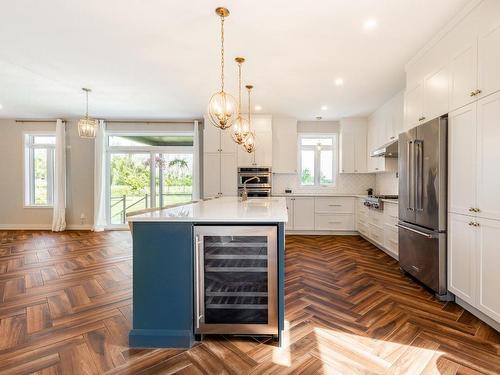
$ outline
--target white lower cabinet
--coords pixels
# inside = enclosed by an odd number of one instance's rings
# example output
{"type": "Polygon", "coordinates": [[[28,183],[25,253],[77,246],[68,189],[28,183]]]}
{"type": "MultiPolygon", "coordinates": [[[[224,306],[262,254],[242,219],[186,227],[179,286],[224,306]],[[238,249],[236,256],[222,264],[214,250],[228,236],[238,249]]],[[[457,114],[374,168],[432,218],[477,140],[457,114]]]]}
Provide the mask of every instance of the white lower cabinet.
{"type": "Polygon", "coordinates": [[[469,304],[494,320],[500,323],[500,294],[498,289],[500,285],[500,273],[498,269],[500,262],[500,253],[499,249],[500,237],[500,221],[450,213],[449,218],[448,271],[448,287],[451,292],[469,304]]]}
{"type": "Polygon", "coordinates": [[[398,203],[384,202],[384,211],[379,211],[367,208],[364,204],[364,198],[358,198],[356,206],[356,230],[371,242],[395,258],[398,259],[398,229],[396,225],[398,220],[398,203]]]}
{"type": "Polygon", "coordinates": [[[355,230],[354,213],[354,204],[355,198],[351,197],[305,197],[296,196],[292,197],[287,197],[287,204],[289,220],[285,228],[290,231],[345,231],[350,232],[355,230]]]}
{"type": "Polygon", "coordinates": [[[315,206],[314,197],[292,197],[293,207],[293,230],[314,230],[314,220],[315,216],[314,207],[315,206]]]}

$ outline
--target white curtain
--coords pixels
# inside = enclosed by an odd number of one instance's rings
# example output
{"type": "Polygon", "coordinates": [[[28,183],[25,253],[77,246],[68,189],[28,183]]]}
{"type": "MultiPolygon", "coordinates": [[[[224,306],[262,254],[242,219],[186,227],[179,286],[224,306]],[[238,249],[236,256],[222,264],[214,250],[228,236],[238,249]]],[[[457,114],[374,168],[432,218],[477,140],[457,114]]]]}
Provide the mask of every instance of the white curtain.
{"type": "Polygon", "coordinates": [[[194,121],[193,136],[193,166],[192,189],[192,200],[196,201],[200,199],[200,155],[199,150],[200,146],[199,137],[199,126],[198,121],[194,121]]]}
{"type": "Polygon", "coordinates": [[[53,207],[52,231],[64,231],[66,227],[65,213],[66,195],[66,151],[65,128],[64,120],[58,119],[56,123],[56,134],[55,157],[54,180],[53,207]]]}
{"type": "Polygon", "coordinates": [[[105,164],[106,158],[106,143],[105,124],[104,120],[99,120],[98,127],[94,144],[95,153],[94,160],[94,231],[103,231],[107,223],[106,220],[106,201],[105,197],[106,187],[106,168],[105,164]]]}

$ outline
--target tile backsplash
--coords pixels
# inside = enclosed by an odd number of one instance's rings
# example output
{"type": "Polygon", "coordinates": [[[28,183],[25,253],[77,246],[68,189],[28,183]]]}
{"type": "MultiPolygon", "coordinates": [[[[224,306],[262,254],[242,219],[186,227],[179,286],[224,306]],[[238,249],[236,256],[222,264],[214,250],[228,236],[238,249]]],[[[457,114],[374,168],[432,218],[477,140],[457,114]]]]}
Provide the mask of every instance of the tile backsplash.
{"type": "Polygon", "coordinates": [[[298,176],[295,174],[273,174],[273,194],[282,194],[286,189],[290,188],[295,193],[329,193],[366,194],[366,190],[369,188],[375,188],[376,182],[375,174],[338,174],[337,186],[333,188],[321,188],[321,190],[302,187],[299,185],[298,176]]]}
{"type": "Polygon", "coordinates": [[[377,194],[392,195],[398,195],[398,180],[396,172],[387,173],[378,173],[376,176],[376,186],[375,191],[377,194]]]}

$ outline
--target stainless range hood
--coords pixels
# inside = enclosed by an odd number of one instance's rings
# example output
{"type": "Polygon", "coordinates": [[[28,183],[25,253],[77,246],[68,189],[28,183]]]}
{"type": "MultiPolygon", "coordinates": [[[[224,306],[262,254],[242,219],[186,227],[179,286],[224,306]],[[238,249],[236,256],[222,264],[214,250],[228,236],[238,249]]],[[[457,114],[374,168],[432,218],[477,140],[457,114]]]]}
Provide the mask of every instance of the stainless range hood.
{"type": "Polygon", "coordinates": [[[393,158],[397,158],[398,156],[398,140],[395,140],[385,144],[378,148],[372,151],[370,155],[372,157],[380,157],[393,158]]]}

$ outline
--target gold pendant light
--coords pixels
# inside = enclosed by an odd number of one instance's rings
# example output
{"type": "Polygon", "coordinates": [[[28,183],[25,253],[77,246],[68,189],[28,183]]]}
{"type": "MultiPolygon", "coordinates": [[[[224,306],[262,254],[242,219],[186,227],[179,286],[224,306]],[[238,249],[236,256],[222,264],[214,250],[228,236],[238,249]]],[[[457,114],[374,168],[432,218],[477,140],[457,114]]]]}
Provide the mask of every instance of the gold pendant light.
{"type": "Polygon", "coordinates": [[[229,16],[229,12],[227,8],[220,7],[216,9],[216,13],[221,19],[221,91],[214,94],[210,99],[208,106],[208,116],[211,123],[215,126],[221,129],[226,129],[230,127],[235,120],[237,109],[237,104],[235,99],[229,94],[224,91],[224,23],[225,17],[229,16]]]}
{"type": "Polygon", "coordinates": [[[248,120],[242,116],[241,93],[241,85],[242,77],[241,73],[242,65],[245,60],[243,57],[236,57],[235,60],[238,65],[238,109],[238,114],[232,126],[231,130],[231,134],[234,141],[235,142],[240,145],[244,143],[250,131],[249,124],[248,120]]]}
{"type": "Polygon", "coordinates": [[[245,87],[247,88],[248,94],[248,115],[249,133],[245,140],[243,144],[243,147],[247,153],[252,153],[255,151],[256,147],[256,138],[255,133],[251,128],[251,91],[254,87],[251,85],[246,85],[245,87]]]}
{"type": "Polygon", "coordinates": [[[91,89],[87,88],[81,88],[86,94],[86,113],[85,117],[79,120],[78,125],[78,133],[81,138],[87,138],[92,139],[96,137],[97,124],[98,122],[97,120],[89,117],[88,114],[88,95],[91,89]]]}

